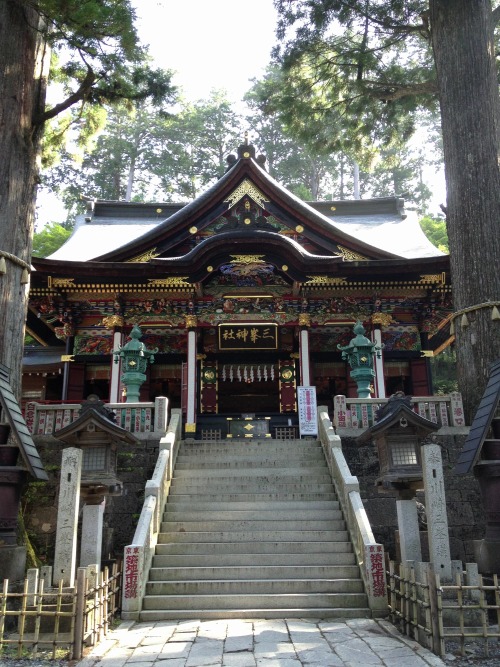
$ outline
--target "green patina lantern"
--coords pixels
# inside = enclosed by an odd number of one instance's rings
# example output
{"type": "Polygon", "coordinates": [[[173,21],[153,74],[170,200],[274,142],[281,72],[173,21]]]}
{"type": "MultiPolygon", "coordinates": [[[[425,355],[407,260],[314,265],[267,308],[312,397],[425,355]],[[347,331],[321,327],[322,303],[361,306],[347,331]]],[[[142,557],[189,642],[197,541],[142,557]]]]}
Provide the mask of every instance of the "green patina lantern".
{"type": "Polygon", "coordinates": [[[146,371],[148,363],[154,363],[154,355],[158,352],[158,348],[151,350],[147,350],[145,344],[140,341],[142,334],[140,327],[135,324],[130,333],[130,341],[118,350],[114,351],[115,363],[122,359],[122,363],[123,373],[121,377],[121,381],[125,386],[127,390],[127,403],[134,402],[139,402],[139,396],[140,388],[146,379],[146,371]]]}
{"type": "Polygon", "coordinates": [[[343,347],[339,345],[336,346],[342,353],[342,359],[347,360],[351,368],[351,376],[355,381],[357,385],[358,398],[370,398],[370,385],[372,384],[375,373],[373,369],[373,358],[375,354],[380,358],[380,352],[383,346],[378,346],[364,335],[365,329],[359,319],[354,326],[353,330],[356,335],[350,342],[349,345],[343,347]]]}

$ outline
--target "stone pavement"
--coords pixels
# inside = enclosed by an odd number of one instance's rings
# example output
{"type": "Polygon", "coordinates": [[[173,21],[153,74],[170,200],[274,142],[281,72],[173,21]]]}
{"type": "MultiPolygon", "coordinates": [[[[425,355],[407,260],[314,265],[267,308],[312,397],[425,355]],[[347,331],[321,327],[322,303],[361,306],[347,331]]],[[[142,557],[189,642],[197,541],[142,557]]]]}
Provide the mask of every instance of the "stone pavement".
{"type": "Polygon", "coordinates": [[[204,621],[164,621],[145,623],[123,622],[101,643],[74,667],[303,667],[443,667],[443,661],[415,642],[405,638],[389,623],[382,620],[360,619],[342,621],[302,619],[278,620],[242,620],[233,619],[204,621]]]}

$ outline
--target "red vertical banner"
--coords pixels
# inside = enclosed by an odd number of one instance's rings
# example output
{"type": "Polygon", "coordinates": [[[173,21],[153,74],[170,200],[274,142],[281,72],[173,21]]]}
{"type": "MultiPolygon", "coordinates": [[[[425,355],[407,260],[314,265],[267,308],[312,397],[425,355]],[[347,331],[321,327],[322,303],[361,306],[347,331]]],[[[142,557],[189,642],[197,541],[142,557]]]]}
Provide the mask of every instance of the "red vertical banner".
{"type": "Polygon", "coordinates": [[[218,368],[217,361],[211,361],[205,362],[201,361],[200,378],[200,413],[218,413],[218,368]]]}
{"type": "Polygon", "coordinates": [[[291,360],[280,360],[278,368],[279,372],[280,413],[292,412],[296,412],[297,408],[296,395],[296,376],[295,361],[291,360]]]}

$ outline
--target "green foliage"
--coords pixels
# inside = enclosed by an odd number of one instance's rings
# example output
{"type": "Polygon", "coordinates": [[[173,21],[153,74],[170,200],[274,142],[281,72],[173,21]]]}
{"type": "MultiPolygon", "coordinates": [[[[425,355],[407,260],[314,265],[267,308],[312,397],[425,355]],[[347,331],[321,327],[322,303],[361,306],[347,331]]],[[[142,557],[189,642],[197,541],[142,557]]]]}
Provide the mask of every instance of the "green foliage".
{"type": "Polygon", "coordinates": [[[33,256],[38,257],[46,257],[50,255],[54,252],[68,239],[71,234],[71,230],[65,228],[59,224],[55,223],[49,223],[40,231],[35,233],[33,240],[33,256]]]}
{"type": "Polygon", "coordinates": [[[446,226],[446,222],[443,218],[439,218],[428,215],[422,218],[419,222],[422,229],[429,240],[440,250],[446,253],[449,253],[449,246],[446,226]]]}
{"type": "Polygon", "coordinates": [[[261,100],[266,113],[278,113],[289,130],[296,137],[307,141],[324,151],[341,151],[356,159],[363,169],[370,170],[380,150],[396,149],[407,141],[415,129],[415,113],[424,109],[436,112],[436,82],[426,26],[422,23],[422,15],[426,8],[426,2],[380,2],[372,0],[357,0],[347,3],[342,0],[295,0],[275,0],[279,15],[278,38],[280,42],[274,53],[275,67],[261,92],[261,100]]]}
{"type": "Polygon", "coordinates": [[[456,362],[456,355],[454,349],[448,348],[439,355],[430,359],[432,379],[433,381],[433,393],[437,395],[446,395],[458,390],[456,362]]]}

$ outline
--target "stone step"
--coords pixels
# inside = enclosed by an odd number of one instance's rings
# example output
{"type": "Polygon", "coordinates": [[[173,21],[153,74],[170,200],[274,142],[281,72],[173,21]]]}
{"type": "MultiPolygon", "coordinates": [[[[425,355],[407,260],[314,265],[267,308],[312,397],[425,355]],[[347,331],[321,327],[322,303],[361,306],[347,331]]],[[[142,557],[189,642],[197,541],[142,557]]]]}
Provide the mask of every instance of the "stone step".
{"type": "Polygon", "coordinates": [[[205,580],[209,581],[238,580],[294,580],[299,579],[356,580],[360,578],[359,568],[355,565],[316,565],[312,564],[302,565],[284,565],[280,564],[264,565],[259,557],[259,564],[255,564],[255,556],[253,565],[231,566],[225,566],[221,564],[217,566],[202,566],[196,567],[186,564],[176,567],[156,567],[157,555],[150,571],[149,581],[178,581],[205,580]]]}
{"type": "Polygon", "coordinates": [[[287,491],[282,493],[274,491],[259,493],[235,493],[227,492],[225,489],[219,493],[203,493],[202,488],[198,494],[183,493],[182,489],[176,490],[171,488],[168,502],[173,504],[182,503],[188,503],[192,500],[197,503],[203,503],[220,502],[224,504],[228,502],[246,503],[289,502],[337,502],[337,495],[330,486],[330,492],[318,490],[319,491],[299,492],[287,491]]]}
{"type": "Polygon", "coordinates": [[[291,450],[297,449],[302,450],[321,449],[321,445],[319,441],[315,439],[301,440],[302,439],[288,440],[277,440],[269,438],[255,439],[237,439],[225,437],[218,441],[209,441],[183,442],[180,448],[180,453],[185,454],[190,454],[204,450],[209,451],[219,451],[224,452],[228,450],[232,452],[244,450],[253,450],[257,451],[286,449],[291,450]]]}
{"type": "Polygon", "coordinates": [[[281,579],[257,579],[253,580],[227,580],[151,581],[146,584],[146,596],[194,596],[197,600],[198,596],[221,595],[237,595],[244,598],[249,595],[294,594],[330,594],[341,593],[346,595],[359,593],[363,595],[363,586],[361,580],[357,579],[293,579],[289,580],[281,579]]]}
{"type": "MultiPolygon", "coordinates": [[[[338,552],[334,551],[328,552],[286,553],[226,553],[225,543],[219,553],[211,551],[207,553],[186,553],[167,555],[154,555],[153,560],[153,568],[193,568],[217,568],[230,571],[232,567],[256,567],[260,568],[269,567],[284,569],[295,566],[302,569],[314,566],[348,568],[355,566],[355,554],[351,551],[338,552]]],[[[157,548],[159,550],[168,545],[162,545],[157,548]]],[[[171,546],[176,547],[183,546],[177,544],[171,546]]],[[[190,545],[191,548],[196,545],[190,545]]]]}
{"type": "Polygon", "coordinates": [[[187,533],[212,532],[217,533],[221,532],[230,533],[231,531],[248,533],[250,538],[255,533],[261,531],[298,532],[302,531],[306,533],[318,531],[340,531],[345,530],[345,523],[343,519],[315,520],[290,520],[230,519],[225,520],[211,520],[173,521],[169,520],[161,522],[161,533],[187,533]]]}
{"type": "Polygon", "coordinates": [[[276,449],[255,449],[245,448],[225,452],[221,450],[200,450],[196,452],[186,453],[180,450],[176,459],[182,463],[191,463],[195,466],[197,462],[222,461],[254,461],[273,460],[275,459],[285,461],[289,460],[294,461],[318,461],[325,460],[324,454],[321,446],[313,449],[293,449],[288,448],[276,449]]]}
{"type": "Polygon", "coordinates": [[[167,609],[172,610],[217,609],[272,609],[279,608],[284,610],[288,609],[329,608],[365,608],[367,604],[366,596],[362,593],[306,593],[272,594],[255,594],[237,595],[226,594],[216,595],[170,595],[166,596],[160,595],[145,595],[143,603],[143,610],[153,609],[158,610],[167,609]]]}
{"type": "Polygon", "coordinates": [[[295,493],[297,498],[297,494],[310,494],[313,488],[315,493],[323,494],[324,493],[334,493],[334,488],[331,482],[321,482],[313,480],[306,482],[283,482],[268,480],[264,478],[257,480],[248,481],[243,481],[218,478],[217,480],[213,479],[207,479],[205,484],[201,480],[199,484],[188,480],[174,480],[169,491],[174,496],[181,494],[194,496],[208,494],[212,495],[216,494],[218,489],[220,494],[235,493],[247,494],[266,493],[273,493],[278,495],[295,493]]]}
{"type": "Polygon", "coordinates": [[[345,554],[350,556],[354,552],[345,532],[346,537],[342,540],[338,533],[334,533],[338,540],[304,540],[298,539],[291,541],[284,540],[249,541],[247,537],[234,542],[229,539],[222,541],[215,541],[208,539],[204,541],[194,542],[169,541],[168,535],[159,534],[158,543],[156,550],[157,555],[213,556],[234,555],[240,556],[271,555],[296,555],[302,557],[309,556],[309,554],[323,554],[325,559],[331,555],[345,554]]]}
{"type": "Polygon", "coordinates": [[[269,529],[267,530],[256,530],[249,534],[247,530],[239,532],[235,531],[210,531],[188,532],[179,532],[175,531],[166,533],[164,532],[159,533],[158,540],[160,544],[179,542],[185,543],[214,542],[246,542],[250,541],[261,542],[281,542],[300,541],[305,542],[309,541],[314,542],[320,541],[333,542],[337,541],[344,542],[348,541],[349,536],[347,531],[338,529],[326,530],[292,530],[284,531],[269,529]]]}
{"type": "Polygon", "coordinates": [[[209,472],[202,470],[193,469],[185,470],[179,470],[175,469],[173,481],[198,479],[209,482],[216,479],[219,480],[223,478],[243,480],[257,480],[261,478],[266,480],[279,482],[288,480],[299,482],[303,480],[309,481],[312,478],[323,481],[325,483],[332,480],[324,465],[317,468],[303,467],[296,467],[292,466],[285,468],[276,469],[263,467],[260,468],[238,469],[231,470],[230,475],[226,470],[220,469],[214,469],[209,472]]]}
{"type": "Polygon", "coordinates": [[[181,512],[185,511],[189,512],[222,511],[228,510],[237,511],[251,511],[255,512],[266,511],[279,511],[284,510],[288,511],[303,510],[303,509],[316,511],[323,510],[340,510],[340,502],[332,500],[305,500],[303,501],[297,500],[240,501],[229,498],[226,502],[217,500],[211,501],[204,500],[200,501],[197,497],[188,496],[185,500],[176,500],[170,499],[165,506],[166,512],[181,512]]]}
{"type": "Polygon", "coordinates": [[[141,610],[139,621],[150,623],[156,621],[195,619],[207,620],[228,619],[279,619],[288,618],[337,619],[352,619],[371,618],[371,612],[366,606],[358,608],[354,607],[350,608],[340,607],[311,607],[306,609],[302,607],[296,608],[256,608],[250,609],[232,608],[201,609],[197,608],[184,610],[180,609],[171,610],[167,609],[159,609],[141,610]]]}
{"type": "Polygon", "coordinates": [[[306,521],[310,522],[319,521],[338,521],[344,519],[341,510],[301,509],[285,509],[235,510],[231,509],[210,511],[210,509],[191,511],[186,510],[182,511],[173,511],[167,506],[166,511],[163,516],[163,522],[197,522],[230,521],[257,520],[263,522],[290,521],[306,521]]]}
{"type": "Polygon", "coordinates": [[[285,467],[291,467],[292,465],[297,467],[307,465],[308,468],[324,468],[324,462],[319,457],[311,458],[294,458],[283,456],[283,458],[276,457],[256,458],[252,459],[248,458],[244,458],[228,460],[212,458],[205,460],[196,459],[192,461],[181,460],[176,462],[175,469],[177,473],[182,470],[228,470],[239,469],[272,468],[282,469],[285,467]]]}

